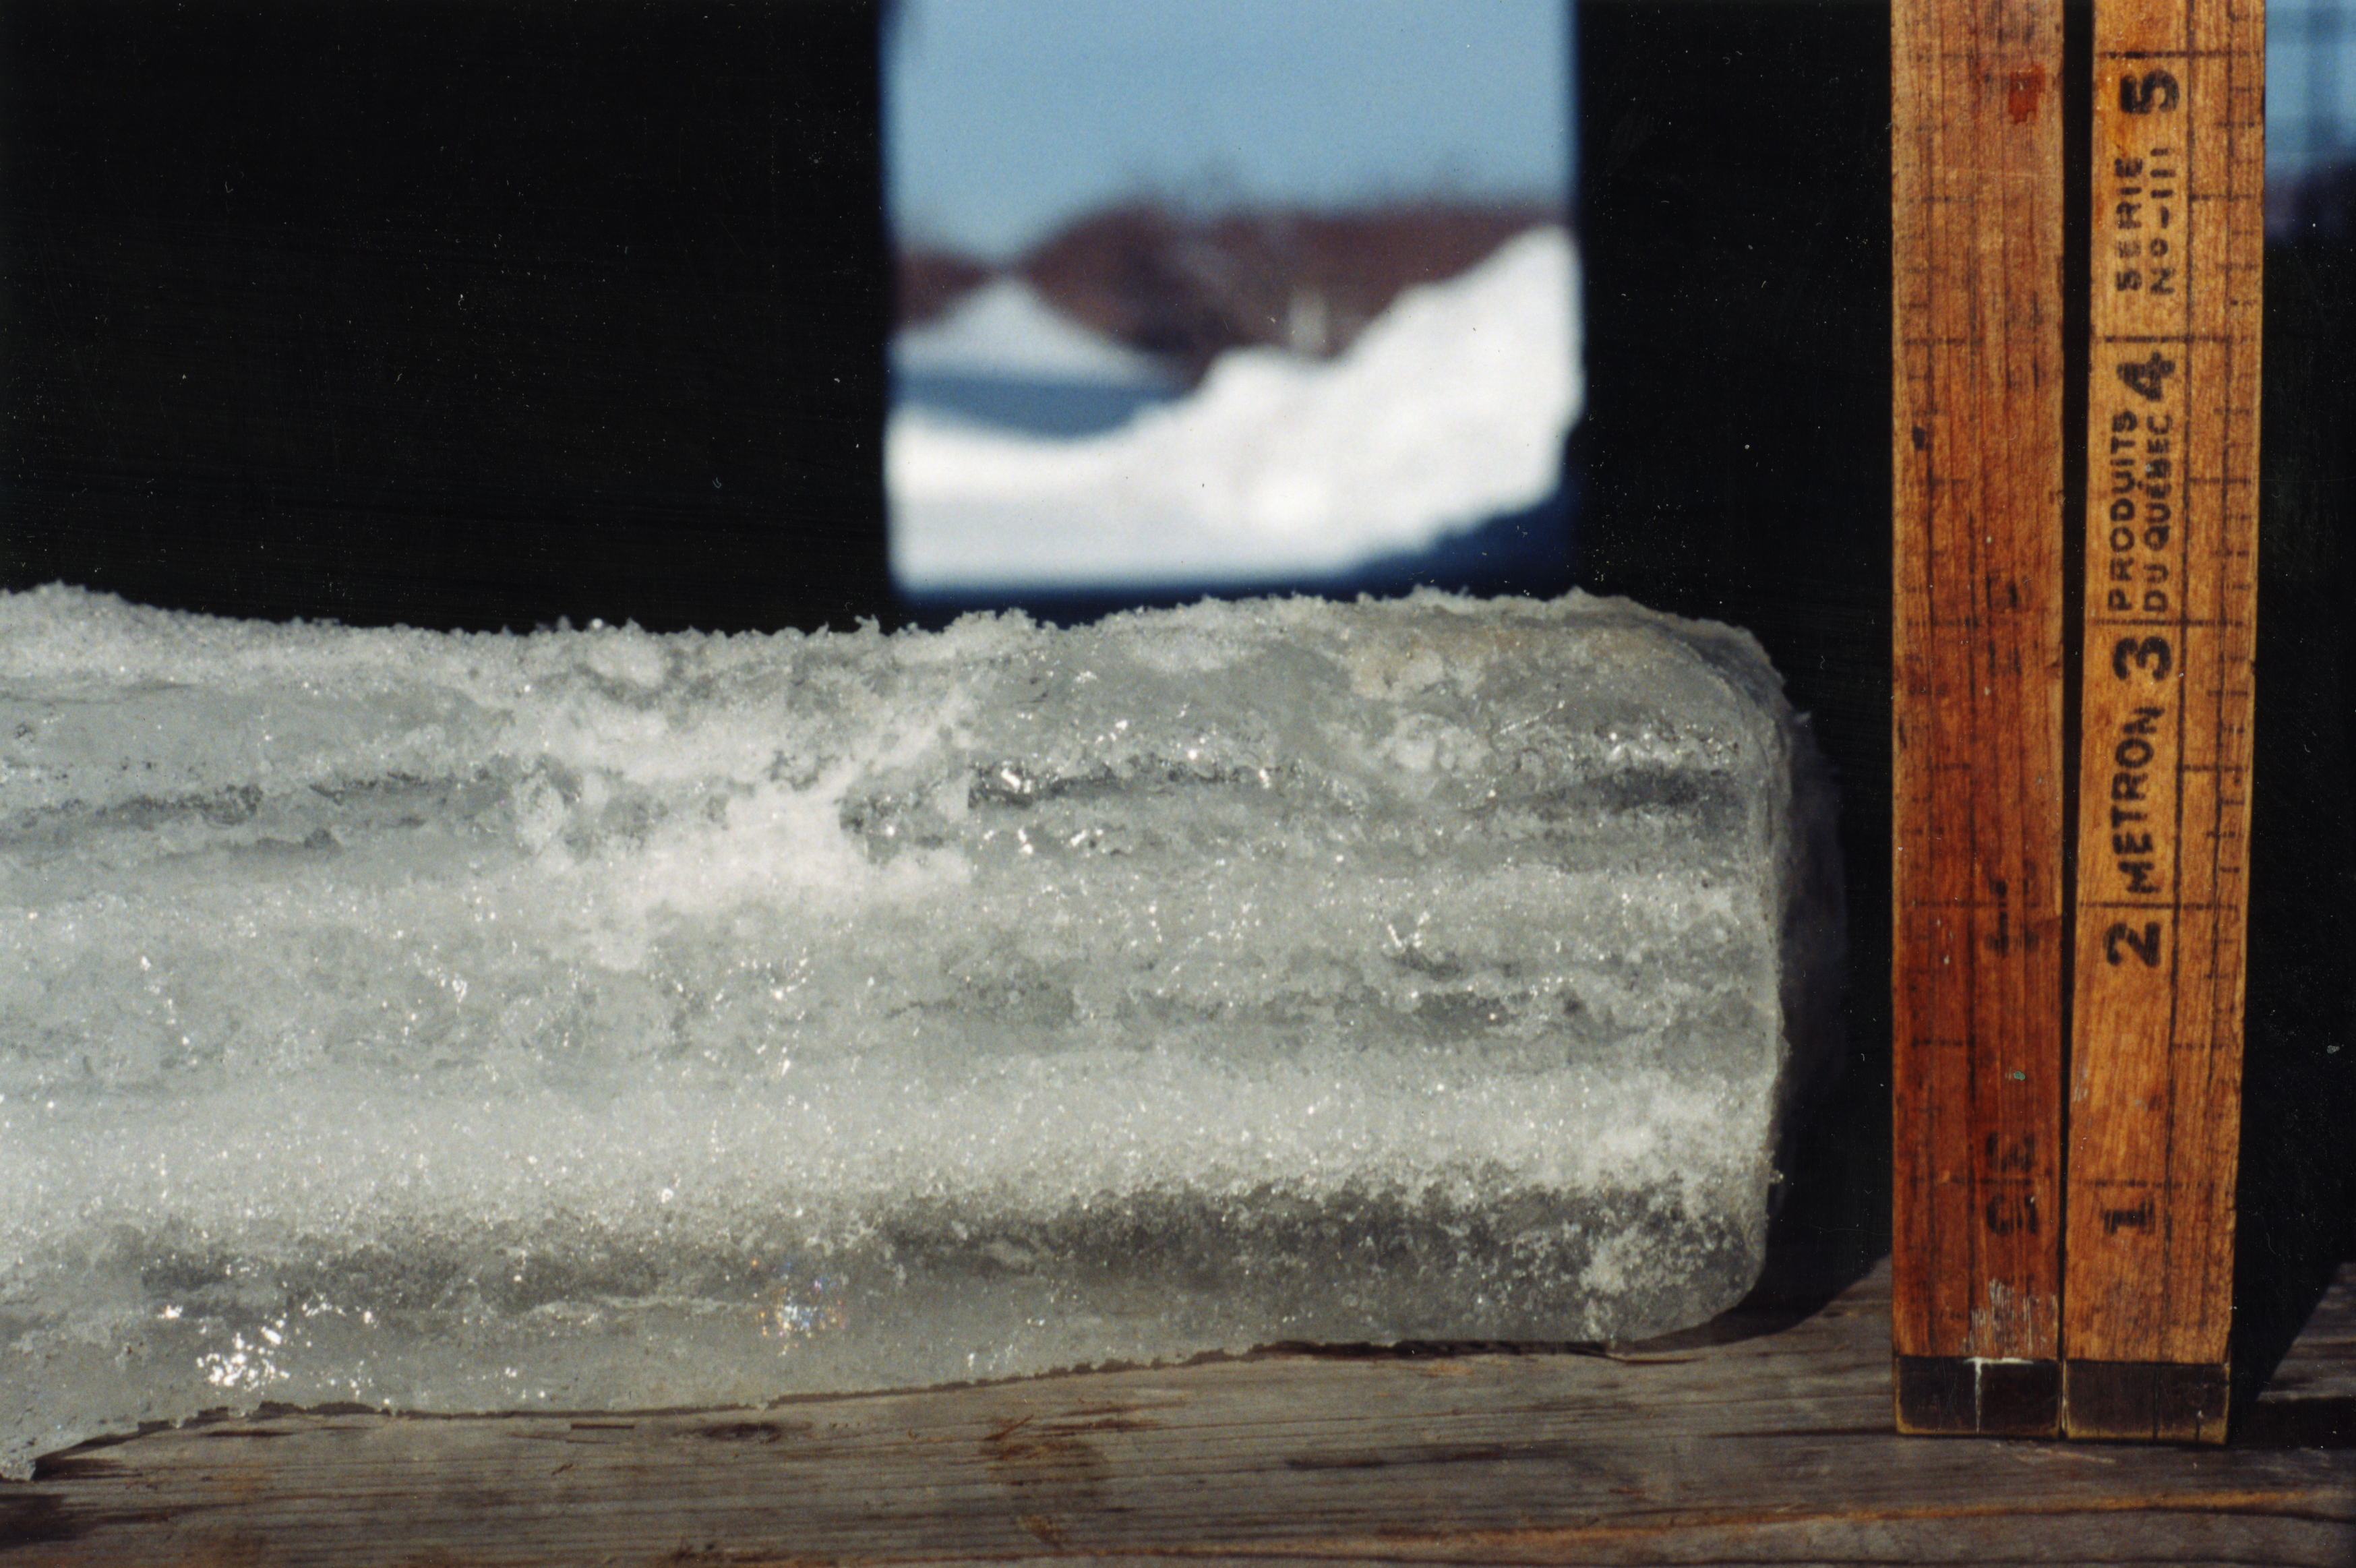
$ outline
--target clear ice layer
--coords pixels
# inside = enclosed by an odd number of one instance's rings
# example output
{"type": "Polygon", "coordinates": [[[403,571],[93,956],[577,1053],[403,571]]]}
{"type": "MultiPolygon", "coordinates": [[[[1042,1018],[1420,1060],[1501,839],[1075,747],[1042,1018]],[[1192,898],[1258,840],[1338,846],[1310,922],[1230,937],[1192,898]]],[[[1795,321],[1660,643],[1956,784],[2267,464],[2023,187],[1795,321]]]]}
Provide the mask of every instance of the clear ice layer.
{"type": "Polygon", "coordinates": [[[0,1472],[90,1434],[267,1400],[446,1411],[682,1406],[1008,1374],[1288,1340],[1625,1338],[1700,1321],[1738,1298],[1760,1269],[1777,1139],[1828,1000],[1839,917],[1824,789],[1775,676],[1746,634],[1601,600],[1209,603],[1065,631],[978,616],[938,634],[661,636],[609,628],[513,637],[220,622],[52,587],[0,599],[0,1472]]]}

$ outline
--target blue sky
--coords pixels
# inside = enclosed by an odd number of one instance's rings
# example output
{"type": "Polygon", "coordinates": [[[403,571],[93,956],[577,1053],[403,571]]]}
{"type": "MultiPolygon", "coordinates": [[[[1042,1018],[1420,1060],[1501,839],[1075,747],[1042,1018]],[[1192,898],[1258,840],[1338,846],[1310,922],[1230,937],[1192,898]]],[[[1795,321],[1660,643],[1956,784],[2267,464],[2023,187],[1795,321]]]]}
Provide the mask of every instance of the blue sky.
{"type": "Polygon", "coordinates": [[[1559,197],[1569,168],[1568,5],[1553,0],[901,0],[888,58],[886,139],[892,214],[905,235],[1006,260],[1069,218],[1118,196],[1144,191],[1214,205],[1269,199],[1331,203],[1441,189],[1487,195],[1559,197]]]}
{"type": "Polygon", "coordinates": [[[2347,0],[2271,0],[2268,10],[2268,167],[2271,175],[2289,175],[2315,162],[2356,152],[2356,7],[2347,0]]]}

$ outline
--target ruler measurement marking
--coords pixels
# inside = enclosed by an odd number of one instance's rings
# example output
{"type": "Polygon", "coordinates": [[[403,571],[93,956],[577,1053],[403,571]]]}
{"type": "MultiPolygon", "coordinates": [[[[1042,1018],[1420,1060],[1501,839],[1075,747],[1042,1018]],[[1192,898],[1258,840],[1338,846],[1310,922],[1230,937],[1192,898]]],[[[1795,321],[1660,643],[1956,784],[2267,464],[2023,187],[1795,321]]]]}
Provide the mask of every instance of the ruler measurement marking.
{"type": "MultiPolygon", "coordinates": [[[[2240,1048],[2239,994],[2246,953],[2239,933],[2244,913],[2237,908],[2211,919],[2203,1018],[2211,1048],[2200,1054],[2203,1170],[2232,1173],[2238,1152],[2238,1119],[2223,1113],[2238,1110],[2240,1048]]],[[[2247,687],[2235,689],[2231,671],[2250,670],[2254,660],[2254,633],[2245,620],[2221,628],[2211,731],[2221,747],[2230,741],[2245,757],[2248,744],[2247,687]]],[[[2253,354],[2228,348],[2219,403],[2227,410],[2220,454],[2222,477],[2233,480],[2237,446],[2248,469],[2255,465],[2257,408],[2254,400],[2235,413],[2234,382],[2242,380],[2254,397],[2253,354]]],[[[2228,874],[2225,845],[2241,843],[2241,804],[2229,804],[2221,777],[2211,774],[2207,783],[2211,793],[2209,886],[2221,889],[2228,874]]],[[[2229,139],[2224,160],[2225,206],[2219,217],[2229,228],[2221,253],[2230,255],[2236,215],[2244,225],[2262,206],[2263,164],[2257,165],[2258,201],[2241,182],[2248,142],[2229,139]]],[[[2223,1235],[2208,1251],[2208,1267],[2224,1273],[2224,1313],[2231,1316],[2231,1189],[2221,1205],[2213,1191],[2202,1217],[2213,1223],[2222,1208],[2223,1235]]],[[[2263,96],[2238,90],[2235,79],[2246,63],[2239,54],[2228,53],[2223,61],[2226,127],[2231,132],[2234,115],[2263,115],[2263,96]]],[[[2229,295],[2222,306],[2228,317],[2248,307],[2248,297],[2229,295]]],[[[2178,1060],[2182,1036],[2172,1031],[2169,1045],[2171,1062],[2178,1060]]],[[[2234,521],[2220,496],[2221,527],[2234,521]]],[[[2242,487],[2254,493],[2254,474],[2244,474],[2242,487]]],[[[2258,68],[2263,72],[2262,36],[2258,68]]],[[[2226,1338],[2216,1336],[2222,1352],[2226,1338]]]]}
{"type": "Polygon", "coordinates": [[[2193,1187],[2204,1187],[2208,1184],[2183,1184],[2126,1178],[2106,1178],[2091,1182],[2090,1185],[2107,1188],[2129,1190],[2165,1190],[2173,1188],[2189,1189],[2193,1187]]]}

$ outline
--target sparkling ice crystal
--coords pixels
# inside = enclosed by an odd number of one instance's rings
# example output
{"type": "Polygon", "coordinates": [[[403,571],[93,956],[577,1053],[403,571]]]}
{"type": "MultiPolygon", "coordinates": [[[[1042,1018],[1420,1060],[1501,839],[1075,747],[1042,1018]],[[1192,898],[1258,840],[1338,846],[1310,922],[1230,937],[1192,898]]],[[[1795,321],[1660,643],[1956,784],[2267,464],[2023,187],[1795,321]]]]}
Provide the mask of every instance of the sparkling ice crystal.
{"type": "Polygon", "coordinates": [[[979,616],[937,634],[471,636],[210,621],[56,587],[0,602],[0,1471],[90,1434],[265,1400],[441,1410],[676,1406],[988,1376],[1289,1340],[1629,1337],[1702,1320],[1740,1295],[1760,1267],[1775,1153],[1838,941],[1825,800],[1804,730],[1748,636],[1601,600],[1211,603],[1064,631],[979,616]]]}

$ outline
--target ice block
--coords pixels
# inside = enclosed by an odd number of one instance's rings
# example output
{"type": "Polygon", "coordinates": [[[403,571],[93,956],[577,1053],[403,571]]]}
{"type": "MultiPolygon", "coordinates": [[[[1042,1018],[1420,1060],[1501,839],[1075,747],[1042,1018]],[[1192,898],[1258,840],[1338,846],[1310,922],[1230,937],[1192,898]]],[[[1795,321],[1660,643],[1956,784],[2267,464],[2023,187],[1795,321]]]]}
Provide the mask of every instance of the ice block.
{"type": "Polygon", "coordinates": [[[1827,794],[1804,731],[1748,635],[1602,600],[1206,603],[1066,630],[980,616],[937,633],[652,636],[630,628],[476,636],[207,620],[55,587],[0,600],[0,1465],[130,1423],[269,1401],[443,1410],[682,1406],[991,1376],[1291,1340],[1590,1339],[1644,1335],[1702,1320],[1740,1296],[1760,1267],[1779,1137],[1818,1051],[1839,942],[1827,794]]]}

